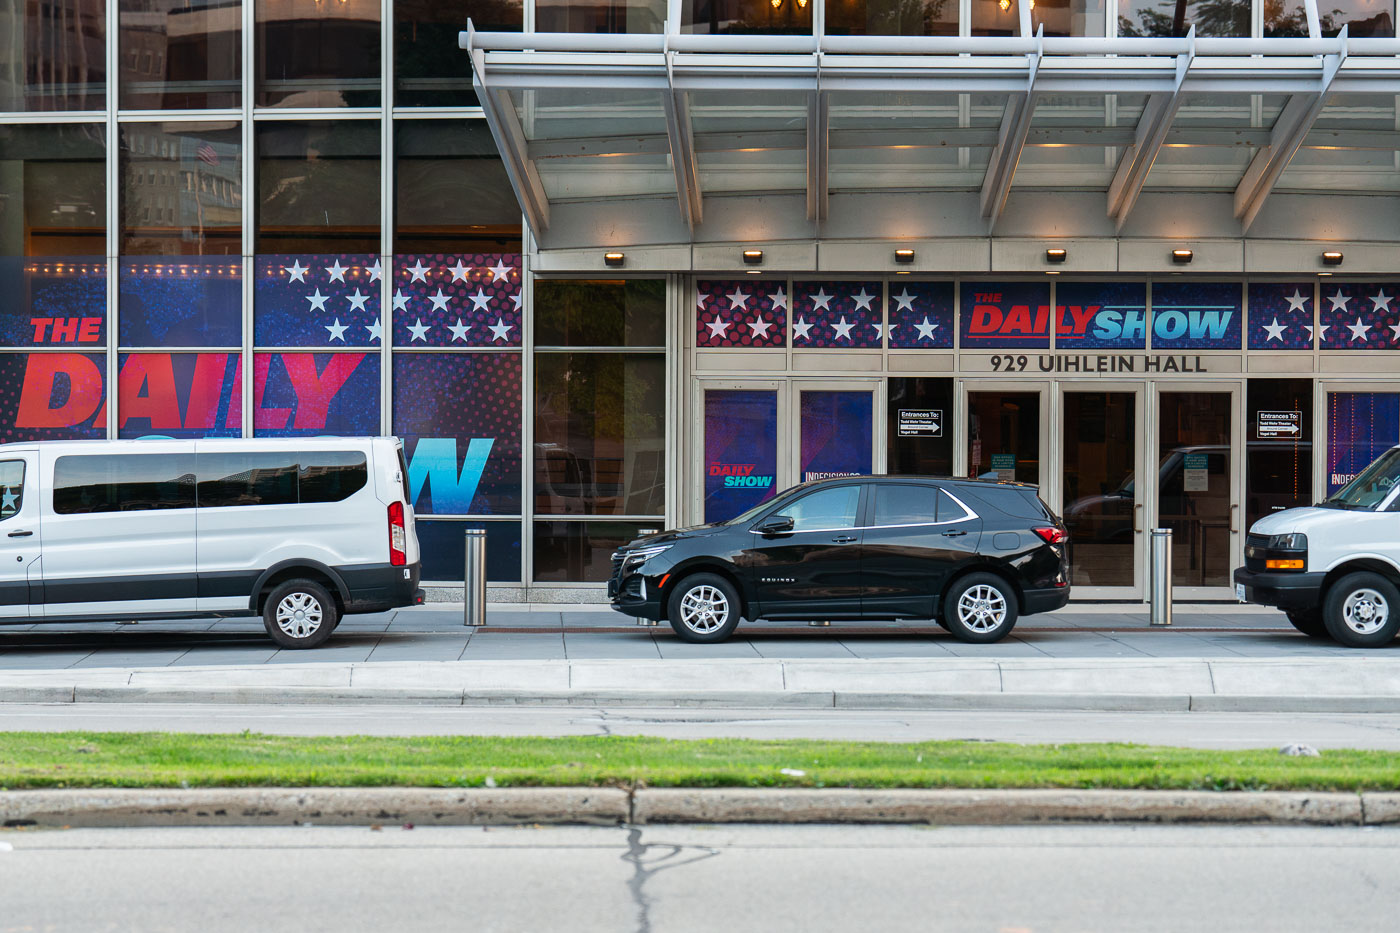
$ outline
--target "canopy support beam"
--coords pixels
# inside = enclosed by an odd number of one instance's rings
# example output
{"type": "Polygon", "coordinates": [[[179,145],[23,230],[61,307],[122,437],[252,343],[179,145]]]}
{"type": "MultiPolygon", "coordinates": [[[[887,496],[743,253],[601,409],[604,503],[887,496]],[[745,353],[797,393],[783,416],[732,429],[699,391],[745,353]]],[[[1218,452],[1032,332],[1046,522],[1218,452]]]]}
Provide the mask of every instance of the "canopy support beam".
{"type": "Polygon", "coordinates": [[[1172,91],[1150,95],[1137,126],[1134,144],[1121,156],[1108,192],[1107,215],[1114,219],[1116,232],[1121,232],[1168,134],[1182,101],[1182,87],[1194,59],[1194,23],[1188,31],[1188,51],[1176,57],[1174,84],[1172,91]]]}
{"type": "Polygon", "coordinates": [[[807,217],[811,221],[819,225],[828,215],[829,109],[827,93],[819,89],[808,94],[806,179],[807,217]]]}
{"type": "Polygon", "coordinates": [[[670,88],[663,96],[669,147],[676,184],[679,209],[688,230],[692,232],[702,219],[702,200],[695,155],[693,130],[687,93],[675,90],[672,63],[674,53],[667,51],[667,75],[670,88]]]}
{"type": "MultiPolygon", "coordinates": [[[[1027,56],[1026,90],[1009,98],[1004,112],[997,143],[992,152],[981,189],[980,203],[982,216],[986,219],[988,235],[994,229],[1004,207],[1029,132],[1036,101],[1035,84],[1042,58],[1043,24],[1036,32],[1037,50],[1027,56]]],[[[1023,32],[1028,31],[1030,15],[1026,11],[1023,16],[1023,32]]]]}
{"type": "Polygon", "coordinates": [[[527,139],[507,91],[489,87],[486,80],[485,54],[472,46],[473,29],[469,21],[465,47],[470,50],[473,72],[473,81],[486,121],[502,157],[502,163],[530,229],[537,235],[547,229],[549,222],[549,203],[534,163],[529,157],[527,139]]]}

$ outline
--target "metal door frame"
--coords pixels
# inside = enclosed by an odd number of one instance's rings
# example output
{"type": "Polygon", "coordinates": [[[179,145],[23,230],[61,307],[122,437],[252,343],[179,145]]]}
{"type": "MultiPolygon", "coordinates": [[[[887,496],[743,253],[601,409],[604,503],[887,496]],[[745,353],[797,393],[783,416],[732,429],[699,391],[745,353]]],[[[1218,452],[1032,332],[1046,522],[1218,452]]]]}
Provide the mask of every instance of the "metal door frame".
{"type": "Polygon", "coordinates": [[[693,466],[688,472],[691,478],[689,495],[684,503],[689,514],[679,525],[704,523],[705,465],[705,403],[707,390],[732,391],[776,391],[777,413],[776,459],[777,465],[775,494],[791,486],[788,470],[790,459],[788,448],[789,432],[783,430],[784,421],[789,417],[788,394],[784,389],[786,379],[740,379],[697,377],[694,381],[694,416],[691,423],[692,449],[697,453],[692,458],[693,466]]]}
{"type": "Polygon", "coordinates": [[[1041,413],[1038,443],[1038,461],[1040,465],[1039,495],[1048,503],[1058,496],[1058,472],[1050,469],[1049,435],[1059,416],[1057,394],[1051,391],[1054,382],[1047,380],[1033,380],[961,377],[956,381],[955,402],[956,413],[953,458],[955,476],[967,476],[969,468],[968,447],[970,443],[970,394],[974,392],[1038,393],[1040,397],[1041,413]]]}

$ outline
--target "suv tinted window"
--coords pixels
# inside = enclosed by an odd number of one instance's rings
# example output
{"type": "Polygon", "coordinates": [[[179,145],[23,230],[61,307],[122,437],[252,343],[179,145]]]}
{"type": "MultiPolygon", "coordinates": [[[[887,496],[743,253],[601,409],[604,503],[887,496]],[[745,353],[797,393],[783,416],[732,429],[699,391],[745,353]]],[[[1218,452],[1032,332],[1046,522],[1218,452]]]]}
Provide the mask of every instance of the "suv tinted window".
{"type": "Polygon", "coordinates": [[[803,497],[785,508],[780,509],[778,514],[790,516],[794,522],[794,531],[846,528],[855,526],[860,487],[853,485],[824,489],[803,497]]]}
{"type": "Polygon", "coordinates": [[[360,451],[317,451],[312,453],[274,452],[232,452],[202,453],[198,455],[198,500],[200,507],[210,508],[219,507],[321,503],[343,501],[367,484],[366,456],[360,451]]]}
{"type": "Polygon", "coordinates": [[[907,484],[873,484],[874,504],[871,525],[906,525],[934,523],[938,521],[937,513],[939,489],[934,486],[907,484]]]}
{"type": "Polygon", "coordinates": [[[193,508],[195,504],[194,456],[186,454],[119,454],[121,455],[62,456],[56,460],[54,472],[54,511],[59,514],[82,514],[112,512],[193,508]]]}

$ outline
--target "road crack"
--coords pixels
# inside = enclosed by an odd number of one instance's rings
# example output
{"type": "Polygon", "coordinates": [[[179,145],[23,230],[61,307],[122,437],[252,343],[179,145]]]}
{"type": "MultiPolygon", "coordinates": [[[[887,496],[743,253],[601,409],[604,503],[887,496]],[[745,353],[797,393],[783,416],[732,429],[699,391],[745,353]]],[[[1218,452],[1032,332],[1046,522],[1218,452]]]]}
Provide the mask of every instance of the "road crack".
{"type": "Polygon", "coordinates": [[[693,864],[720,855],[720,850],[711,848],[679,845],[667,843],[643,843],[642,838],[642,827],[632,826],[628,828],[628,851],[621,858],[633,865],[633,874],[628,883],[628,889],[636,908],[637,920],[636,933],[651,933],[652,929],[650,913],[652,906],[652,901],[645,891],[645,886],[652,876],[661,871],[693,864]],[[681,857],[689,851],[689,857],[681,857]],[[655,849],[661,854],[652,854],[655,849]]]}

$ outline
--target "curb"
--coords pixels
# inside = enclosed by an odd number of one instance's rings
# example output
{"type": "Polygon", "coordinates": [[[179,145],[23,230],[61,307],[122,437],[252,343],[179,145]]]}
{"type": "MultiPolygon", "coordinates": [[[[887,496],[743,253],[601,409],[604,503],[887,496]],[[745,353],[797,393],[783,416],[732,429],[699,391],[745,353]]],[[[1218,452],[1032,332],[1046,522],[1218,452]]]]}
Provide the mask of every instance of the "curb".
{"type": "Polygon", "coordinates": [[[998,825],[1065,823],[1177,823],[1304,825],[1384,825],[1400,823],[1400,793],[1041,790],[649,788],[560,788],[262,788],[41,790],[0,792],[0,825],[7,827],[148,827],[414,824],[427,825],[767,823],[998,825]]]}

